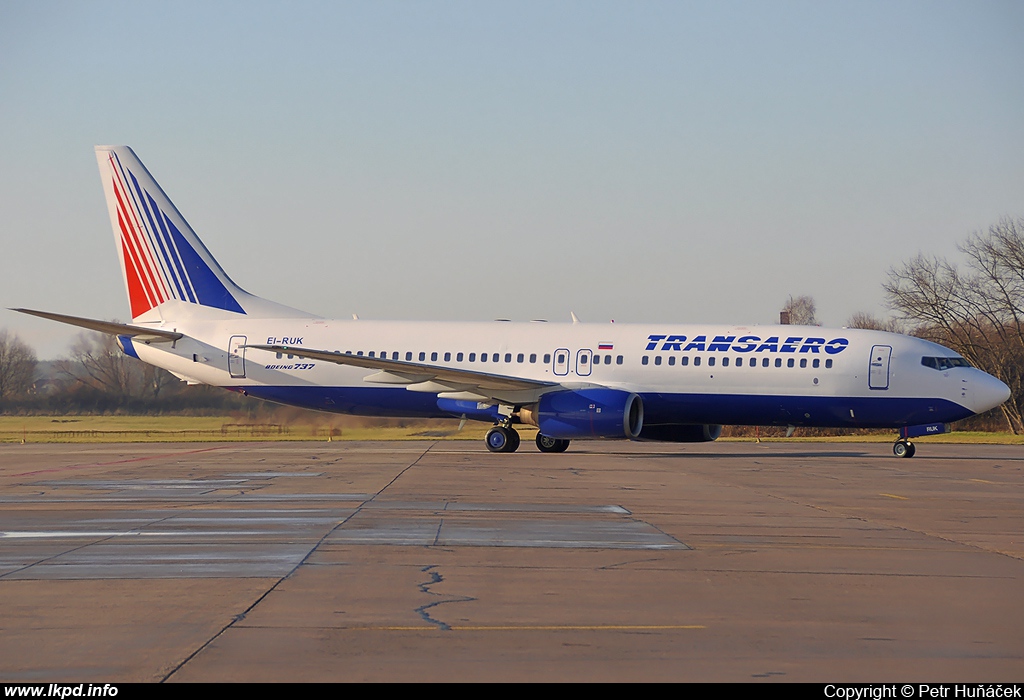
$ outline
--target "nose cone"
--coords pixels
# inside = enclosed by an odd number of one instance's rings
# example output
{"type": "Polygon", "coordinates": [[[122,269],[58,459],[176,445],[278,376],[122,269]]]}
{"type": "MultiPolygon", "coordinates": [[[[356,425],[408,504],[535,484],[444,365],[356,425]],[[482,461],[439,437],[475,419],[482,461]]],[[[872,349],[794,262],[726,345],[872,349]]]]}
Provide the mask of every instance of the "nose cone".
{"type": "Polygon", "coordinates": [[[1005,402],[1011,395],[1009,387],[1001,381],[986,373],[978,371],[976,376],[972,381],[968,392],[969,402],[969,408],[976,413],[981,413],[996,407],[1005,402]]]}

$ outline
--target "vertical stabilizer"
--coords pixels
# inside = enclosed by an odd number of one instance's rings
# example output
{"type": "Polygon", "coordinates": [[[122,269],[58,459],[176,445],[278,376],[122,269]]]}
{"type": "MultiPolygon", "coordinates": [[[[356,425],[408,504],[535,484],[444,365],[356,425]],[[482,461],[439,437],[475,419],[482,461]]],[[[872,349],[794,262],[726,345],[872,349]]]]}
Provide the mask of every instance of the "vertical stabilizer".
{"type": "Polygon", "coordinates": [[[254,297],[237,286],[227,275],[203,244],[190,226],[132,150],[126,146],[96,146],[96,153],[133,319],[138,319],[166,303],[175,301],[230,313],[287,316],[307,315],[301,312],[254,297]]]}

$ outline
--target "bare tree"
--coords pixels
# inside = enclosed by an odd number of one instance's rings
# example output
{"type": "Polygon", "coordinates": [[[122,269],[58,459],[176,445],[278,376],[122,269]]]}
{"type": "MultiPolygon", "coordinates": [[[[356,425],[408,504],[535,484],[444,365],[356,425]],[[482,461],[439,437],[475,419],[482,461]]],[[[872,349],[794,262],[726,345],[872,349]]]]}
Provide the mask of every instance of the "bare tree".
{"type": "Polygon", "coordinates": [[[847,328],[851,328],[883,331],[895,333],[904,333],[904,326],[899,320],[891,318],[885,319],[880,319],[866,312],[855,312],[850,318],[845,325],[847,328]]]}
{"type": "Polygon", "coordinates": [[[819,324],[816,318],[816,305],[813,298],[809,296],[800,296],[795,298],[791,295],[782,309],[783,313],[788,314],[789,322],[794,325],[808,325],[813,326],[819,324]]]}
{"type": "Polygon", "coordinates": [[[137,372],[133,372],[132,359],[122,353],[117,346],[115,338],[110,335],[84,332],[79,335],[70,350],[70,357],[59,361],[57,367],[60,372],[80,384],[112,395],[120,399],[128,399],[138,394],[140,382],[137,372]]]}
{"type": "Polygon", "coordinates": [[[15,335],[10,333],[5,329],[0,329],[0,399],[8,398],[24,393],[32,386],[37,360],[35,352],[15,335]]]}
{"type": "Polygon", "coordinates": [[[1011,431],[1018,433],[1024,431],[1022,412],[1024,408],[1024,220],[1004,219],[986,231],[973,233],[959,248],[967,259],[964,269],[942,258],[921,255],[889,271],[889,279],[884,286],[890,306],[901,319],[912,326],[914,334],[951,347],[976,366],[996,376],[1011,388],[1012,398],[1000,407],[1011,431]]]}
{"type": "Polygon", "coordinates": [[[71,348],[70,357],[59,361],[57,367],[58,371],[75,382],[110,395],[122,402],[127,402],[133,399],[158,399],[164,389],[178,383],[170,373],[124,354],[120,349],[114,336],[87,332],[79,335],[71,348]]]}
{"type": "Polygon", "coordinates": [[[169,372],[161,368],[145,363],[139,363],[141,367],[143,395],[155,401],[159,399],[164,390],[172,387],[176,387],[180,385],[180,380],[169,372]]]}

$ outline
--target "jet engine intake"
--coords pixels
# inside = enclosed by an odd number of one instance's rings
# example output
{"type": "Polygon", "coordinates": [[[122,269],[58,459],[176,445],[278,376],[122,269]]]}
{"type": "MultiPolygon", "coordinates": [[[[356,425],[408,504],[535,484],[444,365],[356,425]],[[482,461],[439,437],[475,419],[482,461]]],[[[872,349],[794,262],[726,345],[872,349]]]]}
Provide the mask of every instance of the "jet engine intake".
{"type": "Polygon", "coordinates": [[[544,394],[537,403],[520,408],[517,416],[520,422],[537,426],[542,434],[550,438],[567,439],[592,437],[636,439],[641,433],[643,426],[643,401],[637,394],[620,390],[596,388],[577,391],[561,391],[544,394]]]}

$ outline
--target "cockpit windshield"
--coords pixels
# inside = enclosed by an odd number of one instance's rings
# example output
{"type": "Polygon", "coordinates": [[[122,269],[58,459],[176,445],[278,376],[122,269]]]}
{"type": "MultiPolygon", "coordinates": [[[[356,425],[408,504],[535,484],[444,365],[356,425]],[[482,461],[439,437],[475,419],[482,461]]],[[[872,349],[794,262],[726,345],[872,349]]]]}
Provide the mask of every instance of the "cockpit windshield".
{"type": "Polygon", "coordinates": [[[967,361],[961,357],[922,357],[922,365],[936,370],[943,371],[956,367],[972,367],[967,361]]]}

